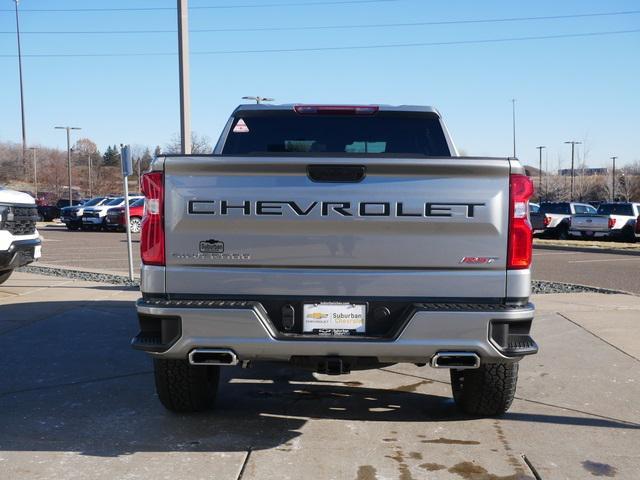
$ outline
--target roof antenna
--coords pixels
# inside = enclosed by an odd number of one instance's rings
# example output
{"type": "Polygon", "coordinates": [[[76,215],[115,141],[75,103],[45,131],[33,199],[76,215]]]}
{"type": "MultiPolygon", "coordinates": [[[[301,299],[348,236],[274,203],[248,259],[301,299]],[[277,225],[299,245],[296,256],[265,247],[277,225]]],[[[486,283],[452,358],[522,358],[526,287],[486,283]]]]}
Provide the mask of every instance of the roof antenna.
{"type": "Polygon", "coordinates": [[[247,100],[253,100],[257,103],[255,104],[260,104],[264,102],[271,102],[275,100],[273,98],[257,96],[243,96],[242,99],[247,100]]]}

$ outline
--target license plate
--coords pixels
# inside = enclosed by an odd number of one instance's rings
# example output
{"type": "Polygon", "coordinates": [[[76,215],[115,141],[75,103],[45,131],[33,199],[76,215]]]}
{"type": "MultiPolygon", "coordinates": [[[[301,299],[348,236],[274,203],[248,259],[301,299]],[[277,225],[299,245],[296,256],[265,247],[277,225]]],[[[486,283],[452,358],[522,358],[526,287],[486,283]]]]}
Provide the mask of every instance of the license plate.
{"type": "Polygon", "coordinates": [[[585,234],[588,236],[590,236],[594,234],[594,232],[592,231],[585,231],[585,234]]]}
{"type": "Polygon", "coordinates": [[[355,333],[365,333],[366,305],[362,304],[340,303],[320,303],[316,304],[304,304],[303,309],[303,331],[306,333],[313,333],[325,336],[338,336],[351,335],[355,333]]]}

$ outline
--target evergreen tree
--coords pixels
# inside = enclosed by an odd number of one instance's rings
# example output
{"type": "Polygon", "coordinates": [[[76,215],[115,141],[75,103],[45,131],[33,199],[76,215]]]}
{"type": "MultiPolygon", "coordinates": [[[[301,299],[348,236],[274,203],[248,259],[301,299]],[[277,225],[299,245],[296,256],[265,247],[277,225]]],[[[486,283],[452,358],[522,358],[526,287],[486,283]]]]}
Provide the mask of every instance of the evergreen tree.
{"type": "Polygon", "coordinates": [[[118,150],[116,145],[112,146],[114,147],[108,146],[103,156],[103,165],[108,166],[120,166],[120,154],[118,150]]]}

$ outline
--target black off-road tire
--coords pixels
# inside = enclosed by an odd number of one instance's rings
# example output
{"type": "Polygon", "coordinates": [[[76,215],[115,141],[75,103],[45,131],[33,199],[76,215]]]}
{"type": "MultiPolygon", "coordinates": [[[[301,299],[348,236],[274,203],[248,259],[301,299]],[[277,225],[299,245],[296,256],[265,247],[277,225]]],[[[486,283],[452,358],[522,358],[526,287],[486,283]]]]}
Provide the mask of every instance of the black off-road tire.
{"type": "Polygon", "coordinates": [[[635,243],[636,239],[634,229],[632,226],[627,226],[623,228],[622,235],[622,241],[628,243],[635,243]]]}
{"type": "Polygon", "coordinates": [[[156,391],[160,400],[164,407],[171,411],[181,413],[202,411],[213,408],[218,391],[220,366],[198,366],[190,365],[187,360],[154,359],[154,367],[156,391]]]}
{"type": "Polygon", "coordinates": [[[566,240],[570,238],[569,229],[568,224],[563,222],[557,227],[557,231],[556,235],[557,239],[562,240],[566,240]]]}
{"type": "Polygon", "coordinates": [[[467,414],[483,416],[494,416],[503,414],[509,409],[515,396],[518,373],[518,362],[502,364],[483,364],[477,369],[451,370],[451,382],[453,395],[457,407],[467,414]]]}
{"type": "Polygon", "coordinates": [[[7,280],[8,280],[11,275],[13,271],[14,270],[3,270],[5,271],[0,271],[0,284],[2,284],[7,280]]]}

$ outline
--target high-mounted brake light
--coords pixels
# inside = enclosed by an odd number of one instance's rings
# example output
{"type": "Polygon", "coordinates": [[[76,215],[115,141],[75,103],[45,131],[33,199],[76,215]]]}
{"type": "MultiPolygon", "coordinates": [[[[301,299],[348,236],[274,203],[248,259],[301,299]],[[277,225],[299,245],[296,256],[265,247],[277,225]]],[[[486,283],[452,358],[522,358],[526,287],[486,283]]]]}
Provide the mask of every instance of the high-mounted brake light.
{"type": "Polygon", "coordinates": [[[508,244],[507,269],[524,269],[529,268],[532,258],[532,228],[528,216],[529,200],[533,194],[534,190],[533,183],[530,178],[525,175],[517,174],[511,174],[510,179],[509,214],[509,225],[508,244]]]}
{"type": "Polygon", "coordinates": [[[612,229],[615,225],[616,223],[616,219],[610,217],[608,220],[608,229],[612,229]]]}
{"type": "Polygon", "coordinates": [[[376,113],[380,110],[378,106],[366,105],[362,106],[350,105],[295,105],[293,108],[296,113],[301,114],[314,114],[323,115],[321,114],[332,115],[340,114],[349,115],[371,115],[376,113]]]}
{"type": "Polygon", "coordinates": [[[165,265],[165,243],[164,220],[164,183],[163,172],[150,172],[143,175],[141,183],[142,192],[145,196],[145,203],[141,235],[141,258],[143,263],[147,265],[165,265]]]}

